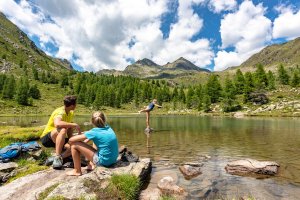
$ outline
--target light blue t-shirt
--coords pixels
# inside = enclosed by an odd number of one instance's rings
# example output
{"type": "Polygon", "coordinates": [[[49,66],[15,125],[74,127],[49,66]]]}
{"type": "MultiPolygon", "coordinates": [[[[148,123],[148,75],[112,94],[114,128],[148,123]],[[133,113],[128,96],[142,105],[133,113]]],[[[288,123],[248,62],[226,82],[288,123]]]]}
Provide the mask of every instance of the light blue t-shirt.
{"type": "Polygon", "coordinates": [[[106,125],[106,126],[102,128],[98,128],[98,127],[94,128],[89,131],[85,132],[84,134],[86,137],[94,142],[98,149],[98,154],[99,160],[101,165],[108,166],[113,164],[116,163],[119,152],[118,151],[118,143],[117,138],[114,132],[110,126],[106,125]]]}

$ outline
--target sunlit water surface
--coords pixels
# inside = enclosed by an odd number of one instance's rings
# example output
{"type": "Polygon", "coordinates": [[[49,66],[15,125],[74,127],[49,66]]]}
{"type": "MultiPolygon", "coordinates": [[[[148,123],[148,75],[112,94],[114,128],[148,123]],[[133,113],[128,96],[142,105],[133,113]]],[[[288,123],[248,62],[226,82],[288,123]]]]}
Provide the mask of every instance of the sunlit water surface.
{"type": "MultiPolygon", "coordinates": [[[[150,157],[153,161],[153,167],[152,177],[148,187],[156,187],[157,181],[162,177],[166,175],[170,175],[175,178],[177,184],[183,187],[189,194],[188,199],[192,199],[213,198],[217,197],[228,198],[244,196],[252,196],[258,199],[300,199],[300,118],[246,118],[240,119],[221,117],[179,116],[151,116],[151,126],[155,130],[148,138],[144,132],[145,126],[145,116],[141,114],[136,116],[112,116],[108,118],[108,122],[115,131],[118,137],[119,144],[125,144],[128,148],[141,157],[150,157]],[[250,158],[260,160],[269,160],[278,162],[281,166],[279,175],[266,179],[259,179],[248,177],[240,177],[227,174],[224,169],[225,165],[230,161],[242,158],[250,158]],[[179,165],[189,161],[198,162],[203,155],[207,155],[211,157],[202,168],[202,174],[191,180],[185,180],[178,168],[179,165]]],[[[9,125],[32,126],[45,125],[49,117],[0,117],[0,125],[9,125]]],[[[83,130],[89,130],[92,126],[87,124],[90,120],[88,116],[77,116],[74,121],[80,124],[83,130]]]]}

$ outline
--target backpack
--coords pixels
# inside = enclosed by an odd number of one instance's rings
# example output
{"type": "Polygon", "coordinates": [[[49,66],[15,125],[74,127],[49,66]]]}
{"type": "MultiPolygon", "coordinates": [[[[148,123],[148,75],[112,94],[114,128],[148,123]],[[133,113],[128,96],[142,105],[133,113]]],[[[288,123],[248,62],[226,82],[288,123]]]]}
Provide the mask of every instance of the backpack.
{"type": "Polygon", "coordinates": [[[13,143],[1,149],[0,150],[0,162],[7,162],[11,159],[17,157],[21,152],[22,148],[20,144],[21,143],[13,143]]]}

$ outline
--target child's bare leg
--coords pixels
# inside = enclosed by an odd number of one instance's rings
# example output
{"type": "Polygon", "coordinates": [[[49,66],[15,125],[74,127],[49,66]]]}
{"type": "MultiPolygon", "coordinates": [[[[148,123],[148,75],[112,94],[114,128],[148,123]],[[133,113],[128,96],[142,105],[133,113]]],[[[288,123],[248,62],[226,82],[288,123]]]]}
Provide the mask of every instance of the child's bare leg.
{"type": "Polygon", "coordinates": [[[150,111],[147,111],[146,114],[146,124],[147,128],[150,128],[150,111]]]}
{"type": "Polygon", "coordinates": [[[78,176],[82,175],[81,168],[80,152],[75,148],[75,145],[72,145],[71,147],[71,151],[74,164],[74,169],[72,171],[68,172],[67,171],[67,175],[72,176],[78,176]]]}
{"type": "Polygon", "coordinates": [[[93,156],[96,151],[94,148],[87,144],[82,142],[75,142],[71,147],[72,155],[74,163],[74,168],[73,173],[69,173],[68,175],[74,175],[78,176],[82,174],[81,169],[80,154],[82,154],[90,161],[94,160],[93,159],[93,156]]]}

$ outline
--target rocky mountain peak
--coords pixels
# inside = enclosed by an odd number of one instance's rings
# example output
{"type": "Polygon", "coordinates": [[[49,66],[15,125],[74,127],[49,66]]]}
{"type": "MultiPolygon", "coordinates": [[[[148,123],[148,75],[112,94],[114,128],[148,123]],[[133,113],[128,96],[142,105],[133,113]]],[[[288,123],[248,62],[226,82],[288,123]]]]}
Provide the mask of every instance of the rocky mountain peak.
{"type": "Polygon", "coordinates": [[[146,58],[143,58],[145,59],[139,60],[136,62],[134,63],[139,65],[154,66],[160,66],[151,60],[146,58]]]}

